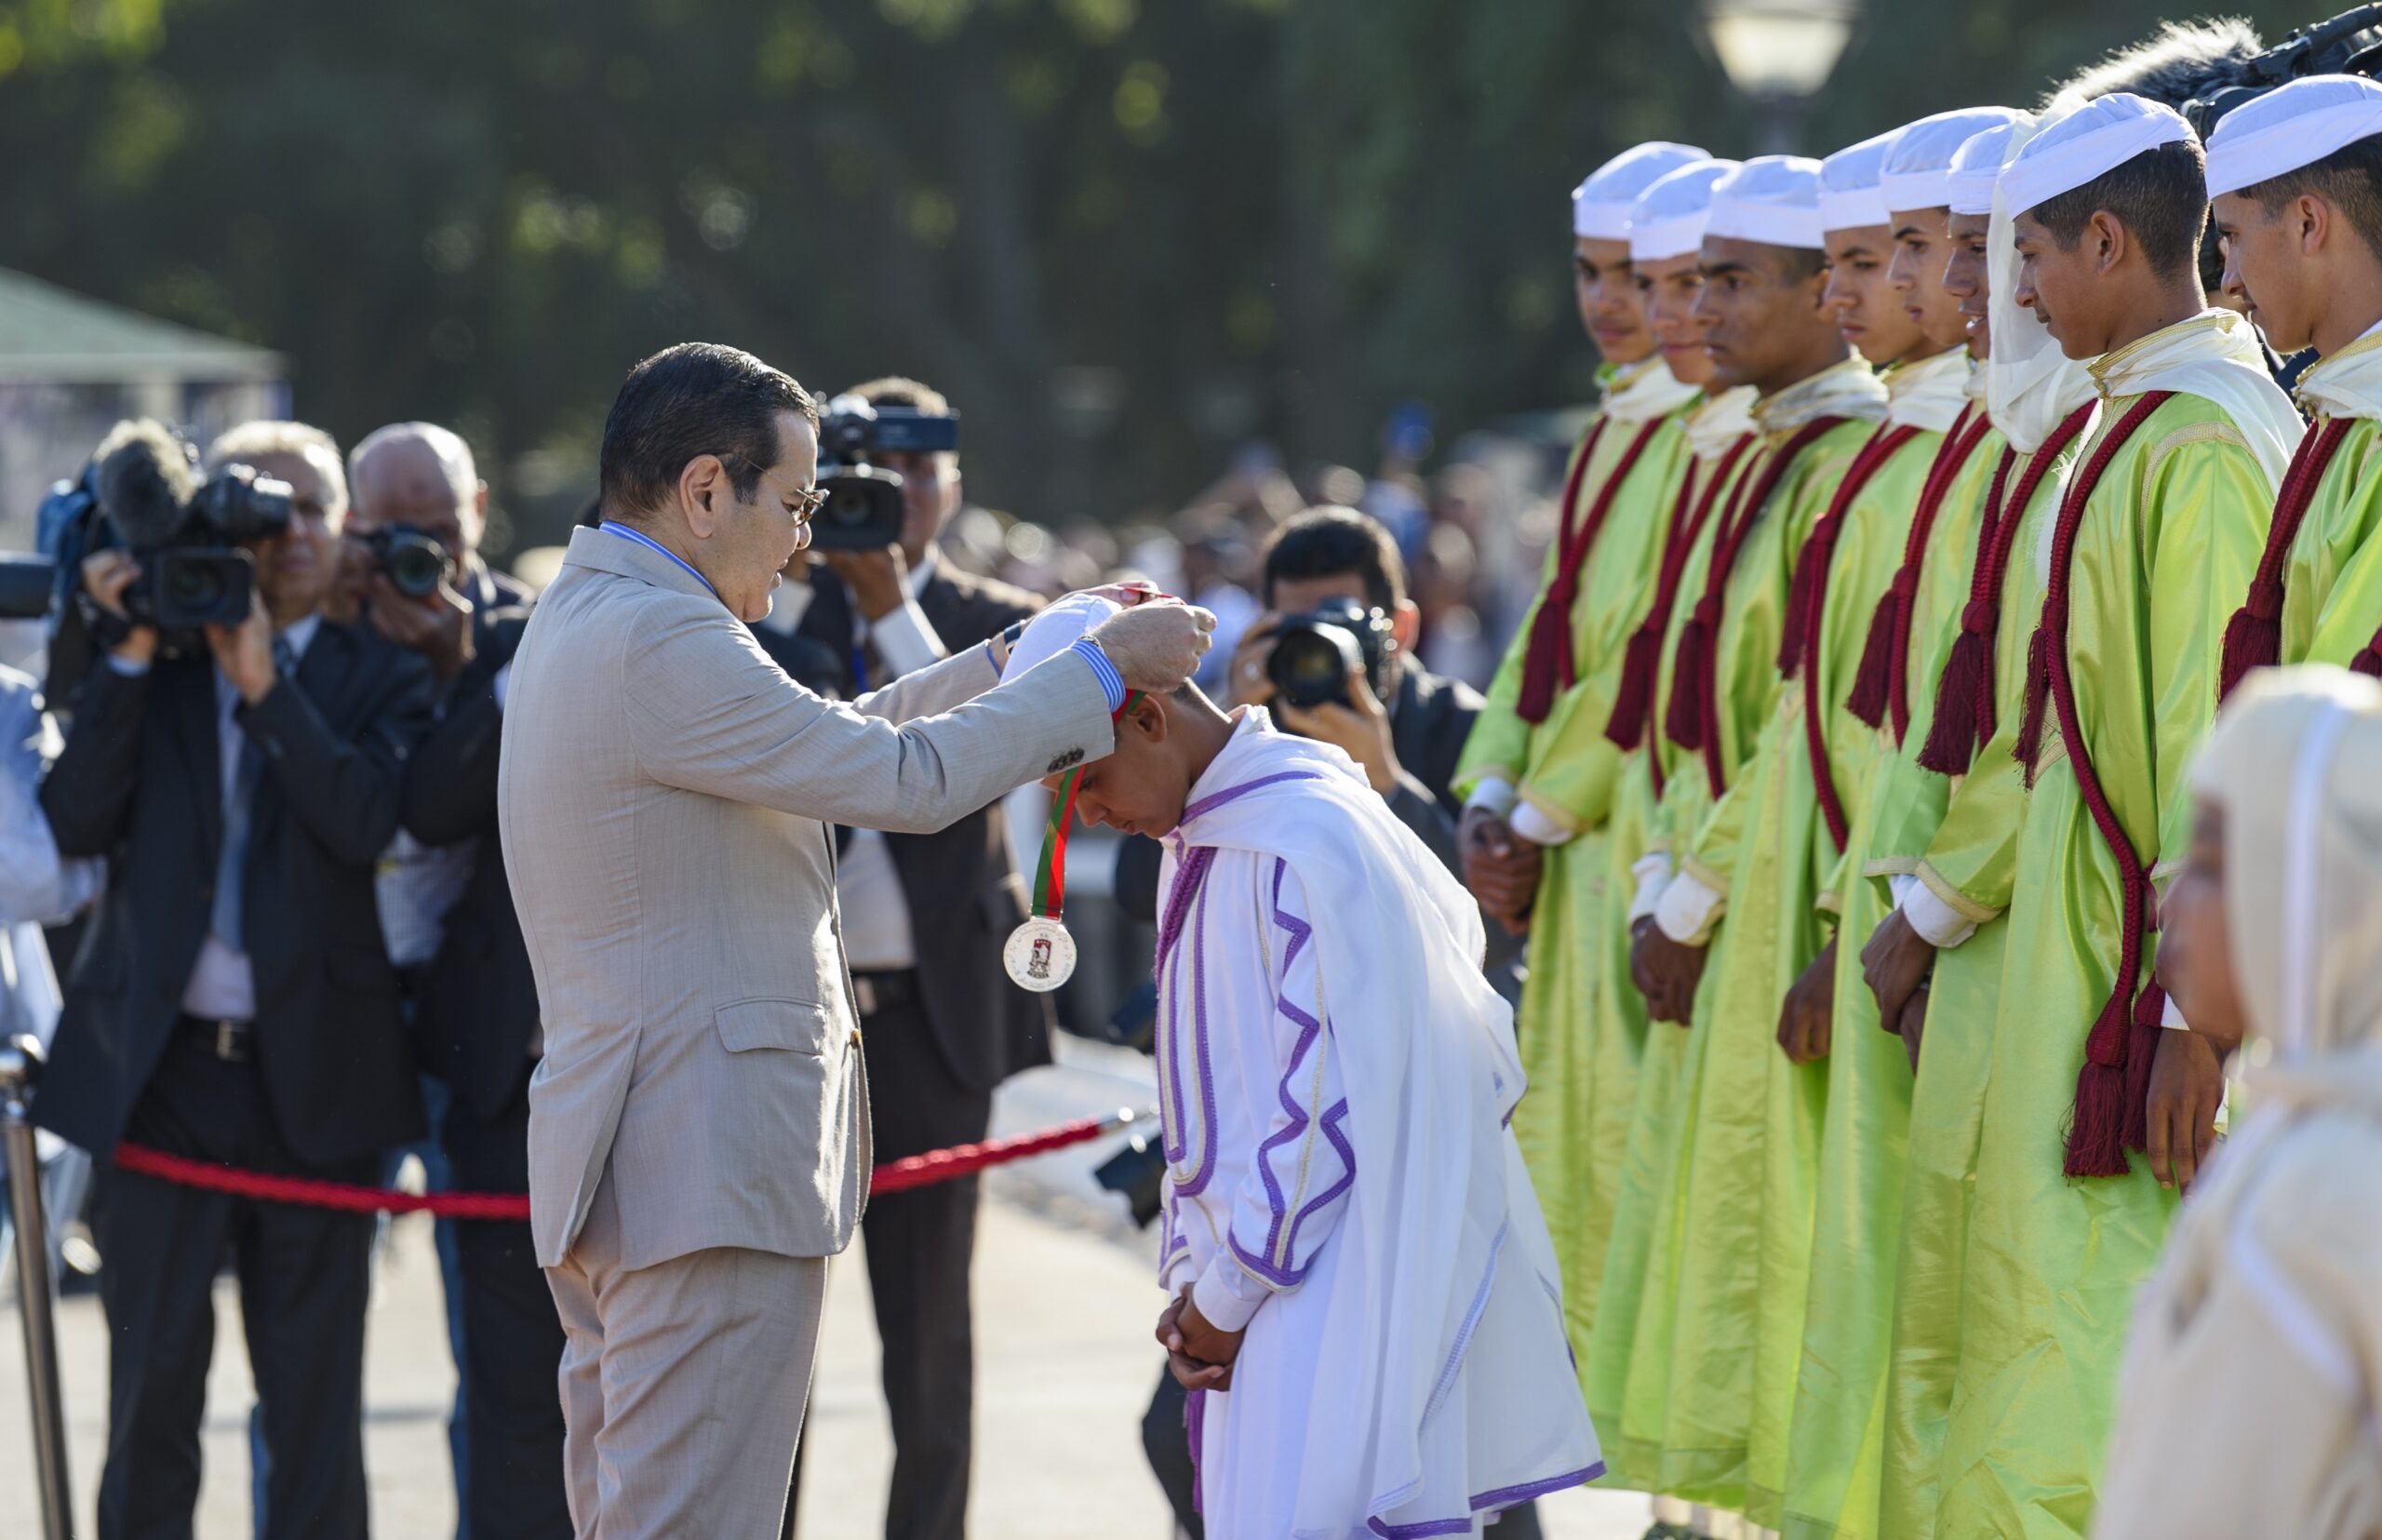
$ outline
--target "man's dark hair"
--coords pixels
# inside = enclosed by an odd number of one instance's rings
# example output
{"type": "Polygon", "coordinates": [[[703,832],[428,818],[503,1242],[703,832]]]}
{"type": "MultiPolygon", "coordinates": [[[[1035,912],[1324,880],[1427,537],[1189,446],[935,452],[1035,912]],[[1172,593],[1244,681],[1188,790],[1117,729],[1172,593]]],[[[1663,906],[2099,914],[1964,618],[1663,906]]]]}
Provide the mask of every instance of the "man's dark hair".
{"type": "Polygon", "coordinates": [[[1265,550],[1262,581],[1264,598],[1270,608],[1276,583],[1355,573],[1361,579],[1368,603],[1385,611],[1393,609],[1406,598],[1406,571],[1395,540],[1384,525],[1362,512],[1345,507],[1318,507],[1294,516],[1276,532],[1265,550]]]}
{"type": "Polygon", "coordinates": [[[2201,234],[2208,214],[2204,154],[2198,141],[2188,138],[2139,154],[2097,178],[2037,205],[2030,213],[2063,250],[2075,250],[2093,214],[2103,209],[2115,216],[2138,244],[2152,271],[2165,278],[2192,271],[2201,234]]]}
{"type": "Polygon", "coordinates": [[[2285,204],[2301,195],[2320,196],[2338,209],[2355,234],[2377,258],[2382,258],[2382,136],[2372,136],[2353,142],[2300,168],[2242,189],[2243,194],[2256,200],[2269,221],[2277,217],[2285,204]]]}
{"type": "Polygon", "coordinates": [[[600,452],[599,499],[605,517],[637,517],[665,501],[689,462],[706,453],[720,457],[740,499],[748,499],[779,453],[777,417],[788,411],[799,413],[816,429],[819,420],[815,402],[793,378],[741,350],[713,343],[682,343],[651,355],[631,369],[606,420],[600,452]]]}

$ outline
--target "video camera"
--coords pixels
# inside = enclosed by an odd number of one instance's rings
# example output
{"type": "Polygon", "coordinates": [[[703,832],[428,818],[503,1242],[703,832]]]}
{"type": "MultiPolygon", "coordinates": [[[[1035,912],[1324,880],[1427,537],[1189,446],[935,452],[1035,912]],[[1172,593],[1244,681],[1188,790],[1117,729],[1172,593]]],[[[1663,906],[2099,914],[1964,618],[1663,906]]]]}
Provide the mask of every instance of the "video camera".
{"type": "Polygon", "coordinates": [[[2294,32],[2282,42],[2240,63],[2237,82],[2186,103],[2179,109],[2203,141],[2228,113],[2278,87],[2307,75],[2345,74],[2375,77],[2382,68],[2382,4],[2367,4],[2294,32]]]}
{"type": "Polygon", "coordinates": [[[288,529],[291,516],[291,486],[242,464],[226,465],[203,482],[198,478],[196,449],[161,424],[145,419],[119,422],[97,449],[87,480],[90,503],[74,557],[118,546],[129,550],[141,566],[141,575],[125,594],[125,609],[132,623],[154,627],[168,652],[195,649],[201,626],[238,624],[250,611],[254,583],[253,561],[239,544],[274,538],[288,529]]]}
{"type": "Polygon", "coordinates": [[[55,580],[56,565],[44,557],[16,553],[0,554],[0,621],[42,619],[48,613],[55,580]]]}
{"type": "Polygon", "coordinates": [[[888,453],[955,452],[958,445],[957,414],[929,414],[908,407],[876,407],[860,395],[847,395],[831,399],[821,423],[818,487],[827,494],[811,525],[811,544],[819,550],[877,550],[899,542],[903,526],[903,479],[898,474],[873,462],[888,453]]]}
{"type": "Polygon", "coordinates": [[[1386,698],[1394,687],[1389,672],[1393,629],[1391,619],[1382,610],[1345,599],[1279,622],[1265,664],[1268,676],[1283,703],[1306,710],[1327,703],[1350,704],[1345,678],[1352,672],[1361,671],[1377,696],[1386,698]]]}

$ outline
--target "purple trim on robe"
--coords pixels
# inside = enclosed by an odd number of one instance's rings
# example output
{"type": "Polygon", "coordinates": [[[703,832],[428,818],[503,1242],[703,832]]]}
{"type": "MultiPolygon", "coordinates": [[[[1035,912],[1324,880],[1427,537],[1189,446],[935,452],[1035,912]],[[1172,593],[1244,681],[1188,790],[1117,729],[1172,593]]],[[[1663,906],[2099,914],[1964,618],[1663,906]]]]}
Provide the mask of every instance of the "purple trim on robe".
{"type": "MultiPolygon", "coordinates": [[[[1310,1050],[1318,1046],[1324,1030],[1323,1023],[1293,1005],[1285,992],[1277,996],[1276,1010],[1302,1028],[1276,1093],[1290,1122],[1260,1145],[1256,1158],[1258,1172],[1268,1196],[1271,1218],[1261,1257],[1254,1257],[1228,1232],[1226,1239],[1235,1257],[1256,1276],[1281,1288],[1296,1288],[1308,1268],[1291,1264],[1299,1223],[1348,1190],[1354,1180],[1354,1154],[1336,1126],[1348,1113],[1345,1099],[1325,1113],[1323,1132],[1343,1160],[1343,1176],[1293,1216],[1266,1158],[1272,1151],[1300,1138],[1309,1129],[1310,1113],[1292,1097],[1291,1085],[1310,1050]],[[1280,1265],[1273,1260],[1278,1253],[1286,1259],[1280,1265]]],[[[1280,908],[1280,893],[1287,869],[1286,862],[1278,856],[1272,884],[1272,920],[1292,938],[1282,960],[1286,973],[1311,935],[1310,925],[1280,908]]]]}
{"type": "Polygon", "coordinates": [[[1280,894],[1287,869],[1286,860],[1277,857],[1271,894],[1272,917],[1277,926],[1290,933],[1291,939],[1283,958],[1285,973],[1294,963],[1311,936],[1313,929],[1306,921],[1283,910],[1280,905],[1280,894]]]}
{"type": "MultiPolygon", "coordinates": [[[[1178,947],[1195,899],[1204,891],[1204,884],[1216,854],[1215,847],[1198,847],[1179,853],[1174,886],[1170,890],[1157,949],[1157,971],[1165,981],[1170,1005],[1180,998],[1180,973],[1168,974],[1168,967],[1178,947]]],[[[1163,1054],[1175,1128],[1161,1127],[1163,1152],[1170,1161],[1180,1164],[1189,1154],[1184,1130],[1178,1125],[1185,1113],[1178,1051],[1169,1046],[1167,1037],[1161,1033],[1158,1045],[1167,1050],[1163,1054]]],[[[1177,1013],[1170,1011],[1169,1019],[1179,1019],[1177,1013]]]]}
{"type": "Polygon", "coordinates": [[[1544,1495],[1599,1480],[1605,1474],[1606,1465],[1600,1460],[1587,1467],[1552,1477],[1492,1491],[1472,1496],[1468,1501],[1469,1515],[1463,1518],[1425,1521],[1410,1524],[1389,1524],[1378,1517],[1368,1518],[1368,1527],[1376,1534],[1391,1540],[1422,1540],[1425,1537],[1471,1534],[1475,1516],[1484,1511],[1502,1511],[1544,1495]]]}
{"type": "Polygon", "coordinates": [[[1204,927],[1206,896],[1204,883],[1194,907],[1192,925],[1192,959],[1195,1027],[1193,1072],[1199,1093],[1203,1119],[1199,1163],[1191,1179],[1175,1189],[1177,1198],[1194,1197],[1205,1191],[1215,1170],[1218,1119],[1213,1081],[1209,1070],[1210,1042],[1204,984],[1204,927]]]}
{"type": "Polygon", "coordinates": [[[1452,1386],[1469,1345],[1469,1340],[1484,1312],[1496,1277],[1498,1262],[1512,1222],[1507,1218],[1492,1240],[1488,1265],[1437,1383],[1426,1403],[1425,1417],[1426,1421],[1437,1410],[1452,1386]]]}
{"type": "Polygon", "coordinates": [[[1193,1472],[1192,1509],[1195,1514],[1204,1514],[1203,1453],[1205,1409],[1208,1390],[1191,1390],[1185,1397],[1184,1416],[1187,1447],[1193,1472]]]}
{"type": "Polygon", "coordinates": [[[1319,772],[1305,770],[1288,770],[1278,772],[1228,787],[1195,801],[1184,809],[1178,822],[1177,828],[1249,793],[1265,786],[1290,781],[1320,779],[1319,772]]]}

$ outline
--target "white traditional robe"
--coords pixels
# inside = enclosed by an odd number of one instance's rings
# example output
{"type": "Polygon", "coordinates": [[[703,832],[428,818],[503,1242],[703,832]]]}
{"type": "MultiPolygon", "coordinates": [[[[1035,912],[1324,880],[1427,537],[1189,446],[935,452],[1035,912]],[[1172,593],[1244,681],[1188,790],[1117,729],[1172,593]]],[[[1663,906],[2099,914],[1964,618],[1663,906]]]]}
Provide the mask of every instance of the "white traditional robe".
{"type": "Polygon", "coordinates": [[[1596,1477],[1603,1468],[1565,1345],[1556,1259],[1507,1123],[1524,1087],[1507,1008],[1479,974],[1483,935],[1476,905],[1338,751],[1275,731],[1264,710],[1251,709],[1193,791],[1161,875],[1158,1065],[1167,1158],[1160,1279],[1171,1293],[1189,1283],[1204,1315],[1224,1329],[1248,1326],[1229,1392],[1194,1396],[1191,1413],[1207,1531],[1218,1540],[1328,1540],[1474,1534],[1499,1509],[1596,1477]]]}

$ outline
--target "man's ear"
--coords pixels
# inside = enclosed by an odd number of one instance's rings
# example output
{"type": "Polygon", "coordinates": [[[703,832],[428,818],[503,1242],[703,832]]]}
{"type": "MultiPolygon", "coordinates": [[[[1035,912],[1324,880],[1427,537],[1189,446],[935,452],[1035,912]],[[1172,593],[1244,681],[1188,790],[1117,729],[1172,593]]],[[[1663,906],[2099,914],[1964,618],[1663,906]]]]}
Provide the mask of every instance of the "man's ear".
{"type": "Polygon", "coordinates": [[[2334,210],[2323,199],[2303,194],[2295,202],[2288,216],[2296,218],[2299,225],[2298,244],[2303,257],[2313,257],[2322,248],[2329,235],[2334,218],[2334,210]]]}
{"type": "Polygon", "coordinates": [[[2096,210],[2092,216],[2085,234],[2096,243],[2096,270],[2102,274],[2110,273],[2124,261],[2131,248],[2131,234],[2117,217],[2106,210],[2096,210]]]}
{"type": "Polygon", "coordinates": [[[1144,693],[1125,712],[1126,720],[1152,745],[1164,743],[1169,735],[1170,721],[1159,701],[1155,696],[1144,693]]]}
{"type": "Polygon", "coordinates": [[[733,487],[723,463],[716,455],[702,454],[689,461],[682,470],[678,484],[678,504],[694,536],[707,540],[725,527],[728,502],[733,498],[733,487]]]}
{"type": "Polygon", "coordinates": [[[1391,614],[1393,638],[1398,649],[1411,654],[1418,642],[1421,620],[1419,607],[1410,599],[1400,599],[1394,608],[1391,614]]]}

